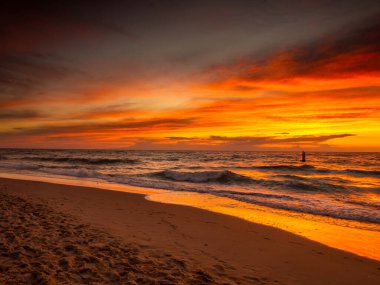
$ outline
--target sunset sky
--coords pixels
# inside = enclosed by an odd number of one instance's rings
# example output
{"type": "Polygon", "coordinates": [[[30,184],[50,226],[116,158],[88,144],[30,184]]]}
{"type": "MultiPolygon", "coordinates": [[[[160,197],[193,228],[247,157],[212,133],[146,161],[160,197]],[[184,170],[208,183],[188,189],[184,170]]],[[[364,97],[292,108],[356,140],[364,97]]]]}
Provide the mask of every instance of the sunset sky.
{"type": "Polygon", "coordinates": [[[299,149],[329,151],[380,151],[380,5],[378,0],[344,1],[256,1],[252,0],[178,1],[9,1],[10,5],[1,3],[0,19],[0,147],[67,148],[173,149],[216,150],[292,150],[299,149]]]}

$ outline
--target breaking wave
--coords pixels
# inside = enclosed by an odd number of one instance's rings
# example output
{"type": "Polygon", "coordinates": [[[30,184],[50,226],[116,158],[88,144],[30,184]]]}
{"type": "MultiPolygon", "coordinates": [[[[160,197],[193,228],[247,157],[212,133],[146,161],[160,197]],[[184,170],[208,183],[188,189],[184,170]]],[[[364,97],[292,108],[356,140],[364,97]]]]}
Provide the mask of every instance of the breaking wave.
{"type": "Polygon", "coordinates": [[[297,173],[298,172],[308,172],[306,173],[312,172],[319,173],[346,174],[360,176],[371,176],[380,177],[380,171],[374,170],[351,169],[340,170],[317,168],[311,165],[304,165],[297,166],[293,165],[265,165],[261,166],[243,167],[238,167],[241,168],[252,169],[256,170],[267,171],[274,171],[293,172],[297,173]]]}
{"type": "Polygon", "coordinates": [[[344,219],[380,223],[380,205],[377,198],[380,193],[380,154],[370,154],[318,153],[304,165],[288,153],[254,152],[241,153],[217,152],[176,152],[81,150],[0,150],[0,170],[35,175],[56,175],[74,177],[81,180],[102,181],[152,188],[210,194],[274,208],[344,219]]]}
{"type": "Polygon", "coordinates": [[[265,170],[272,170],[289,171],[295,171],[300,170],[305,171],[309,170],[313,170],[317,169],[313,166],[309,165],[304,164],[306,165],[295,166],[293,165],[269,165],[259,166],[255,166],[251,167],[254,169],[265,170]]]}
{"type": "Polygon", "coordinates": [[[291,175],[284,177],[289,178],[285,180],[265,179],[258,179],[235,173],[229,170],[217,171],[181,172],[183,171],[164,170],[166,171],[157,172],[148,174],[148,176],[154,176],[163,179],[178,182],[184,182],[208,184],[216,183],[225,185],[232,184],[256,185],[260,187],[271,189],[308,192],[322,192],[326,193],[331,192],[336,192],[347,191],[346,187],[330,183],[308,178],[298,177],[295,179],[291,175]]]}
{"type": "Polygon", "coordinates": [[[166,170],[161,172],[155,173],[156,176],[163,178],[177,181],[199,183],[204,183],[208,182],[221,183],[225,184],[228,183],[251,183],[255,181],[255,180],[243,175],[237,174],[233,172],[228,170],[218,171],[213,171],[191,172],[183,172],[170,170],[166,170]]]}

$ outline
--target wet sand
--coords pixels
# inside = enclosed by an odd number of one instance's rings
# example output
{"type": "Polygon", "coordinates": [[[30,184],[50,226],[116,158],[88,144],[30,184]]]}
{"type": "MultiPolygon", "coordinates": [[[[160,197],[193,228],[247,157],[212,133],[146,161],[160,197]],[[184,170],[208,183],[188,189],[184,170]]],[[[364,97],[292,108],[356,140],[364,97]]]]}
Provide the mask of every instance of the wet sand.
{"type": "Polygon", "coordinates": [[[281,230],[248,222],[240,219],[195,208],[147,201],[142,195],[83,187],[0,178],[0,284],[378,284],[380,280],[380,262],[368,259],[328,247],[281,230]]]}

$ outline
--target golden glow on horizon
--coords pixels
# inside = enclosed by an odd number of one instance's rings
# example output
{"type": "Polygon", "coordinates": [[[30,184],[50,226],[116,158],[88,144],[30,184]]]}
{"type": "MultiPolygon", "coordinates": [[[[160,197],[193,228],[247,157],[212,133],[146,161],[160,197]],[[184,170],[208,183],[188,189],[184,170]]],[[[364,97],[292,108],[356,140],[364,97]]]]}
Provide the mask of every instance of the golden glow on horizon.
{"type": "Polygon", "coordinates": [[[169,75],[150,81],[139,79],[126,83],[103,82],[100,86],[84,90],[81,95],[52,92],[42,103],[34,98],[10,99],[1,103],[4,109],[17,107],[21,111],[15,115],[5,113],[0,129],[2,138],[1,147],[43,147],[168,149],[277,150],[291,150],[299,148],[327,151],[380,151],[380,71],[376,66],[379,57],[377,52],[362,48],[341,54],[331,48],[322,46],[328,56],[303,62],[298,55],[306,53],[301,48],[268,56],[264,63],[258,64],[250,58],[214,67],[180,80],[169,75]],[[23,109],[33,109],[36,113],[21,113],[23,109]]]}

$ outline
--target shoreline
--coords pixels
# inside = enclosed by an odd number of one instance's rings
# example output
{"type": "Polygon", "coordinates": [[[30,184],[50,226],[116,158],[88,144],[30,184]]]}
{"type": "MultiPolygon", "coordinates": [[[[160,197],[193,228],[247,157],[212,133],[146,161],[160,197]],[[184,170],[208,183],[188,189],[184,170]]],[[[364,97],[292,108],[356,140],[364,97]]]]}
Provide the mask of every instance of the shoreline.
{"type": "Polygon", "coordinates": [[[323,244],[327,246],[352,253],[367,258],[380,261],[380,248],[376,245],[380,244],[380,225],[348,220],[343,220],[329,217],[312,215],[299,212],[293,212],[277,209],[241,202],[233,199],[220,197],[209,194],[201,194],[193,192],[175,191],[107,182],[90,180],[85,178],[69,178],[65,176],[40,176],[2,172],[0,177],[21,180],[36,181],[82,187],[91,187],[108,191],[119,191],[127,193],[134,193],[143,195],[145,199],[166,204],[170,204],[188,206],[238,218],[251,222],[272,227],[286,231],[323,244]]]}
{"type": "MultiPolygon", "coordinates": [[[[70,215],[78,222],[94,226],[119,239],[126,244],[133,243],[165,252],[188,265],[189,273],[193,264],[197,264],[212,276],[223,271],[226,278],[241,284],[376,284],[380,277],[380,262],[329,247],[282,230],[246,221],[238,218],[191,207],[153,202],[145,199],[143,195],[116,191],[107,191],[96,188],[73,186],[32,181],[0,178],[0,192],[17,196],[31,203],[38,203],[50,208],[57,212],[70,215]]],[[[184,268],[183,274],[188,273],[184,268]]]]}

